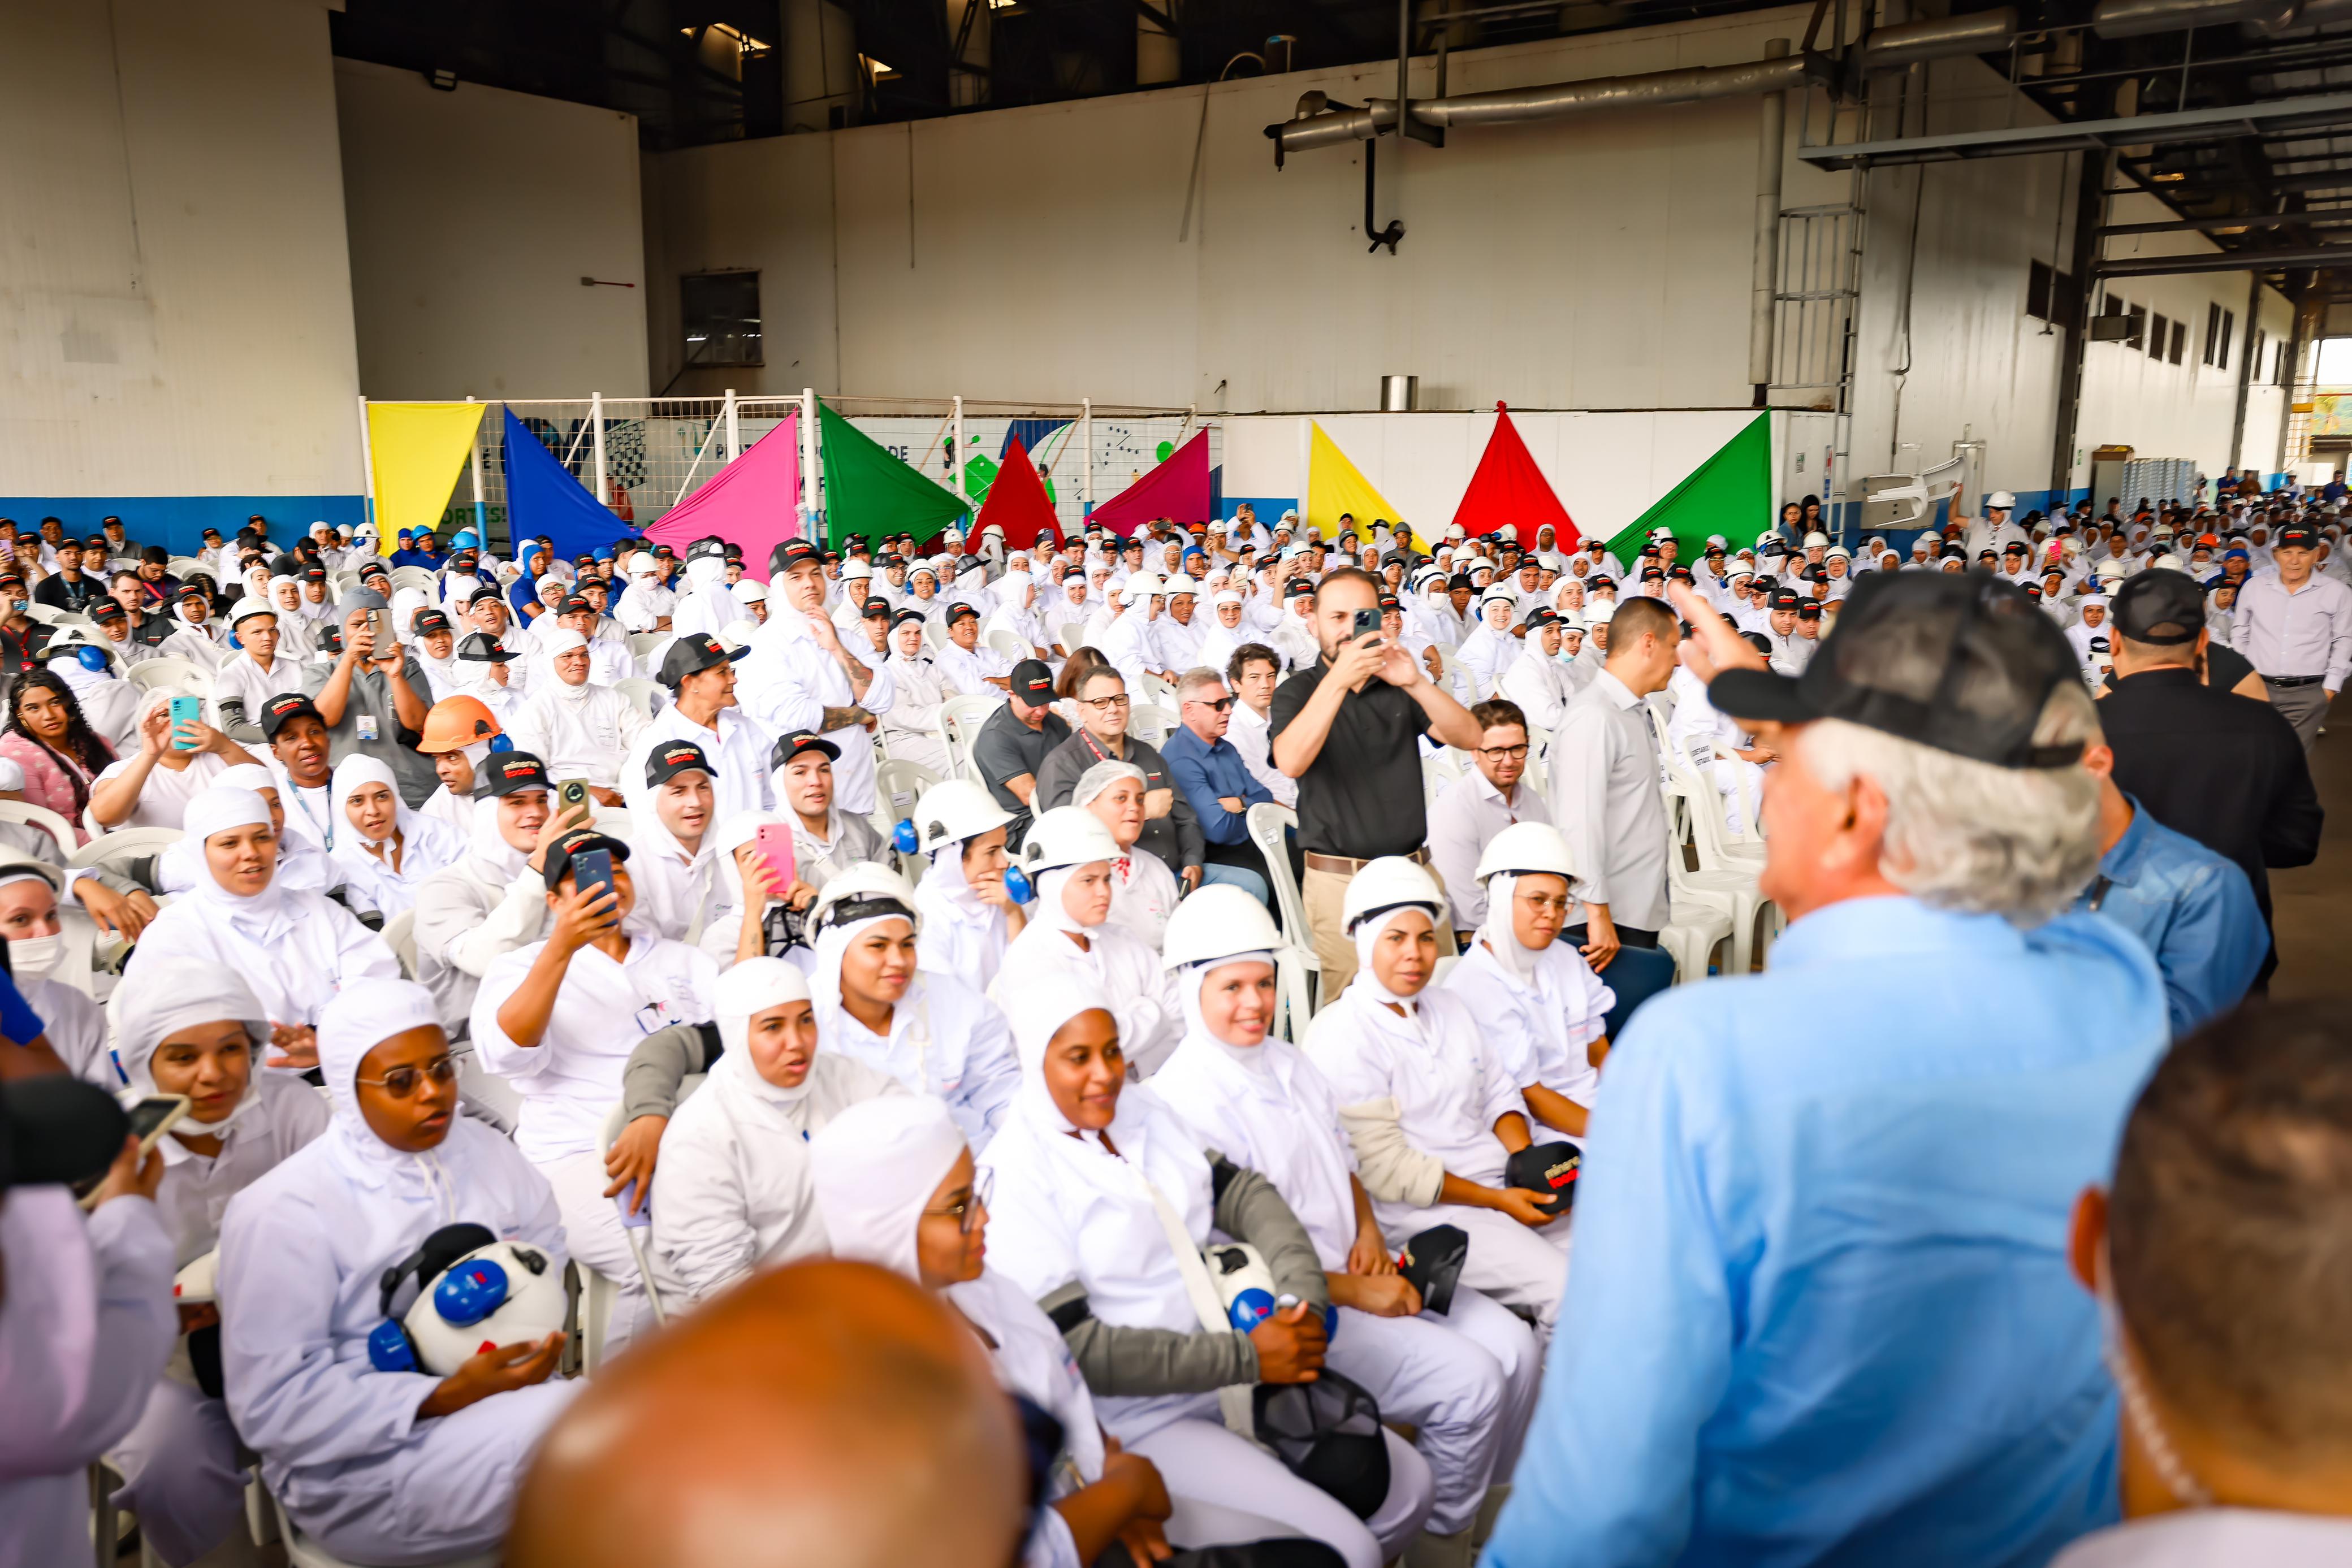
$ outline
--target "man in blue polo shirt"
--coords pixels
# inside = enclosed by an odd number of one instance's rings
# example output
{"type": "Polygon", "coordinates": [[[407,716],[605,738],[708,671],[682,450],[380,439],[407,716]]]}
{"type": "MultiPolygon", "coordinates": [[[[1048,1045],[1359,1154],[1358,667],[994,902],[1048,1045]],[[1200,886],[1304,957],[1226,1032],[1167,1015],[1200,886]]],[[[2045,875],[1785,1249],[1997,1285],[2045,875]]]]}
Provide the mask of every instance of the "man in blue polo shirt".
{"type": "Polygon", "coordinates": [[[1486,1561],[1495,1568],[1577,1564],[1904,1564],[1907,1568],[2033,1568],[2118,1513],[2116,1406],[2095,1306],[2070,1281],[2065,1256],[2074,1197],[2109,1169],[2123,1118],[2168,1038],[2163,985],[2144,944],[2105,919],[2063,913],[2099,863],[2098,792],[2080,757],[2096,725],[2067,640],[2021,591],[1981,574],[1870,573],[1801,676],[1780,676],[1686,588],[1672,591],[1719,670],[1707,696],[1780,756],[1761,809],[1770,848],[1760,887],[1790,919],[1765,973],[1673,988],[1648,1002],[1614,1043],[1592,1110],[1575,1215],[1576,1248],[1540,1402],[1486,1561]]]}
{"type": "Polygon", "coordinates": [[[1249,806],[1272,801],[1272,793],[1252,775],[1239,752],[1224,738],[1234,700],[1218,672],[1203,667],[1192,670],[1178,679],[1181,727],[1164,739],[1160,752],[1178,788],[1183,792],[1199,821],[1204,842],[1204,876],[1206,881],[1232,883],[1270,904],[1272,890],[1263,860],[1248,834],[1245,818],[1249,806]]]}

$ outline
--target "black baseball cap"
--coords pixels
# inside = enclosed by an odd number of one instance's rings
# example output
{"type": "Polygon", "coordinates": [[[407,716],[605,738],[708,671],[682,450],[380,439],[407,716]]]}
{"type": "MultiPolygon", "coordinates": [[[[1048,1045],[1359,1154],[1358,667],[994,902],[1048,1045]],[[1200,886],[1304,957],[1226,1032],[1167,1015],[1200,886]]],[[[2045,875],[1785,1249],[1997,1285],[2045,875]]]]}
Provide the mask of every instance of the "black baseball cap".
{"type": "Polygon", "coordinates": [[[297,717],[307,716],[320,721],[323,726],[325,721],[310,698],[294,693],[281,693],[262,703],[258,724],[266,738],[273,739],[285,725],[297,717]]]}
{"type": "Polygon", "coordinates": [[[706,632],[679,637],[671,643],[663,659],[658,676],[663,685],[675,690],[690,675],[723,664],[740,660],[749,653],[749,647],[730,651],[706,632]]]}
{"type": "Polygon", "coordinates": [[[541,758],[529,752],[512,751],[492,754],[477,771],[478,793],[490,797],[499,797],[530,790],[546,791],[551,788],[546,766],[541,758]]]}
{"type": "Polygon", "coordinates": [[[556,612],[559,616],[578,613],[594,614],[598,613],[595,606],[577,591],[564,596],[559,602],[556,612]]]}
{"type": "Polygon", "coordinates": [[[546,849],[542,883],[548,890],[554,891],[572,872],[574,856],[588,851],[605,850],[616,862],[624,862],[629,858],[629,846],[622,841],[592,828],[578,828],[562,834],[546,849]]]}
{"type": "Polygon", "coordinates": [[[94,620],[103,621],[127,618],[127,612],[120,603],[110,598],[93,601],[88,612],[94,620]]]}
{"type": "Polygon", "coordinates": [[[892,608],[887,601],[877,596],[868,598],[864,601],[861,619],[889,618],[892,608]]]}
{"type": "Polygon", "coordinates": [[[700,746],[691,741],[674,740],[658,744],[646,755],[646,787],[656,788],[679,774],[688,771],[700,771],[715,777],[716,771],[700,746]]]}
{"type": "Polygon", "coordinates": [[[772,552],[770,563],[772,580],[784,575],[803,565],[815,565],[822,569],[823,559],[821,552],[806,540],[794,538],[779,544],[772,552]]]}
{"type": "Polygon", "coordinates": [[[499,664],[509,663],[520,657],[519,653],[505,649],[487,633],[477,632],[468,634],[460,641],[456,651],[456,657],[465,661],[499,664]]]}
{"type": "Polygon", "coordinates": [[[788,733],[779,739],[772,752],[772,768],[781,770],[791,760],[807,751],[820,752],[830,760],[838,760],[841,755],[840,747],[814,732],[802,729],[788,733]]]}
{"type": "Polygon", "coordinates": [[[122,1150],[131,1127],[125,1109],[103,1090],[61,1073],[19,1078],[0,1085],[0,1191],[17,1186],[74,1185],[102,1176],[122,1150]]]}
{"type": "Polygon", "coordinates": [[[928,619],[924,612],[909,608],[898,610],[892,617],[890,630],[894,632],[900,626],[911,621],[919,622],[928,619]]]}
{"type": "Polygon", "coordinates": [[[2317,530],[2303,524],[2290,524],[2280,528],[2273,543],[2273,549],[2287,548],[2315,549],[2321,541],[2317,530]]]}
{"type": "Polygon", "coordinates": [[[486,600],[501,604],[505,603],[504,596],[497,587],[486,583],[466,598],[465,603],[468,608],[486,600]]]}
{"type": "Polygon", "coordinates": [[[2017,588],[1985,573],[1866,573],[1801,675],[1793,679],[1759,669],[1725,669],[1708,685],[1708,701],[1734,718],[1793,723],[1837,717],[1960,757],[2006,768],[2059,768],[2080,760],[2081,743],[2037,747],[2032,738],[2051,694],[2063,682],[2081,678],[2074,649],[2056,624],[2017,588]]]}
{"type": "Polygon", "coordinates": [[[1543,627],[1559,623],[1561,618],[1551,609],[1546,606],[1537,606],[1528,612],[1525,621],[1525,627],[1532,632],[1543,627]]]}
{"type": "Polygon", "coordinates": [[[2130,641],[2156,645],[2177,645],[2193,642],[2206,625],[2204,589],[2184,572],[2151,569],[2134,575],[2112,597],[2109,610],[2117,632],[2130,641]]]}
{"type": "Polygon", "coordinates": [[[412,632],[419,635],[446,632],[453,630],[452,624],[445,613],[437,609],[427,607],[417,610],[412,617],[412,632]]]}
{"type": "Polygon", "coordinates": [[[971,604],[961,601],[956,601],[949,606],[944,618],[947,624],[952,624],[961,618],[978,619],[978,612],[971,604]]]}
{"type": "Polygon", "coordinates": [[[313,564],[305,568],[301,574],[307,581],[324,581],[328,575],[326,569],[321,565],[313,564]]]}
{"type": "Polygon", "coordinates": [[[1793,590],[1781,589],[1771,592],[1769,609],[1775,612],[1798,611],[1804,601],[1793,590]]]}
{"type": "Polygon", "coordinates": [[[1011,694],[1018,695],[1031,706],[1044,706],[1053,697],[1053,675],[1048,664],[1034,659],[1024,659],[1016,664],[1011,672],[1009,685],[1011,694]]]}
{"type": "Polygon", "coordinates": [[[1316,591],[1316,585],[1301,577],[1292,580],[1286,588],[1285,594],[1287,598],[1311,597],[1316,591]]]}

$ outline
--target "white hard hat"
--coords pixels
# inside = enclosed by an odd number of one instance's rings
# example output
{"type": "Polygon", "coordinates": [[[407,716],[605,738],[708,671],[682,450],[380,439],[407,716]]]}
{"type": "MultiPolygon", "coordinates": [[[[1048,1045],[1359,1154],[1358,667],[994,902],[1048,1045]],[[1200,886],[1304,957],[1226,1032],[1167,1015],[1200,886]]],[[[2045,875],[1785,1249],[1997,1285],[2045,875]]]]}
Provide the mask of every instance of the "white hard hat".
{"type": "Polygon", "coordinates": [[[1138,573],[1129,579],[1120,591],[1121,602],[1131,606],[1146,602],[1150,598],[1163,595],[1167,591],[1158,579],[1147,573],[1138,573]]]}
{"type": "Polygon", "coordinates": [[[499,1240],[468,1252],[421,1285],[419,1295],[401,1322],[418,1364],[427,1373],[446,1377],[487,1343],[493,1345],[541,1341],[566,1324],[569,1304],[561,1270],[552,1255],[524,1243],[499,1240]]]}
{"type": "Polygon", "coordinates": [[[914,887],[890,868],[875,862],[855,862],[829,880],[810,909],[808,928],[813,934],[824,926],[845,924],[886,913],[900,914],[919,932],[920,923],[914,887]]]}
{"type": "Polygon", "coordinates": [[[174,1305],[192,1305],[212,1303],[217,1301],[216,1278],[219,1255],[216,1248],[195,1258],[180,1270],[174,1280],[173,1293],[174,1305]]]}
{"type": "Polygon", "coordinates": [[[1825,548],[1831,543],[1829,537],[1822,531],[1811,531],[1803,536],[1803,548],[1825,548]]]}
{"type": "Polygon", "coordinates": [[[2153,569],[2187,572],[2189,569],[2186,563],[2178,556],[2170,553],[2165,553],[2157,555],[2151,564],[2153,569]]]}
{"type": "Polygon", "coordinates": [[[2128,575],[2129,570],[2124,561],[2119,559],[2110,556],[2100,559],[2094,567],[2094,574],[2105,578],[2119,578],[2128,575]]]}
{"type": "Polygon", "coordinates": [[[934,785],[919,798],[914,816],[921,851],[927,854],[949,843],[969,840],[1012,822],[1012,814],[997,804],[982,786],[967,779],[954,778],[934,785]]]}
{"type": "Polygon", "coordinates": [[[1276,951],[1284,944],[1273,919],[1259,899],[1231,884],[1205,885],[1180,903],[1167,923],[1163,941],[1163,960],[1169,967],[1213,962],[1245,954],[1276,951]]]}
{"type": "Polygon", "coordinates": [[[1093,811],[1075,805],[1051,809],[1039,815],[1025,835],[1020,855],[1021,866],[1033,876],[1046,871],[1114,860],[1122,853],[1108,828],[1093,811]]]}
{"type": "Polygon", "coordinates": [[[1343,930],[1350,930],[1368,915],[1409,904],[1425,905],[1434,915],[1445,907],[1444,896],[1427,871],[1417,862],[1401,856],[1383,856],[1369,862],[1351,879],[1343,893],[1343,930]]]}
{"type": "Polygon", "coordinates": [[[1512,823],[1495,835],[1481,855],[1475,874],[1480,883],[1495,874],[1540,873],[1574,880],[1573,858],[1568,842],[1556,827],[1545,822],[1528,821],[1512,823]]]}
{"type": "Polygon", "coordinates": [[[2007,490],[2000,490],[1991,493],[1986,499],[1986,505],[1989,508],[2007,510],[2015,508],[2016,502],[2014,495],[2007,490]]]}

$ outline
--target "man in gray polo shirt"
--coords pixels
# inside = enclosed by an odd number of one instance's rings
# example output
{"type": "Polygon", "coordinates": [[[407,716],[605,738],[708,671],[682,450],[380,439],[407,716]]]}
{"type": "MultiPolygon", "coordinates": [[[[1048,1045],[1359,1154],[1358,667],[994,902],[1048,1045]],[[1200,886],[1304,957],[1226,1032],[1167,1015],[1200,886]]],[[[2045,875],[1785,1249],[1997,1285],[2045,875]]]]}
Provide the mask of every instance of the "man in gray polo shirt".
{"type": "Polygon", "coordinates": [[[395,639],[386,598],[373,590],[356,589],[337,604],[336,620],[343,633],[343,650],[331,664],[315,662],[304,674],[301,692],[310,697],[329,731],[331,762],[337,765],[353,753],[376,757],[392,769],[404,800],[413,808],[421,806],[440,786],[433,760],[415,750],[431,701],[427,680],[413,654],[395,639]]]}
{"type": "Polygon", "coordinates": [[[1550,765],[1551,818],[1570,844],[1586,919],[1563,930],[1561,939],[1578,944],[1594,970],[1603,969],[1623,944],[1654,948],[1658,931],[1669,922],[1668,828],[1661,790],[1657,743],[1646,698],[1666,686],[1677,662],[1678,623],[1675,612],[1662,601],[1634,596],[1620,603],[1609,624],[1608,656],[1601,671],[1568,707],[1553,741],[1550,765]]]}

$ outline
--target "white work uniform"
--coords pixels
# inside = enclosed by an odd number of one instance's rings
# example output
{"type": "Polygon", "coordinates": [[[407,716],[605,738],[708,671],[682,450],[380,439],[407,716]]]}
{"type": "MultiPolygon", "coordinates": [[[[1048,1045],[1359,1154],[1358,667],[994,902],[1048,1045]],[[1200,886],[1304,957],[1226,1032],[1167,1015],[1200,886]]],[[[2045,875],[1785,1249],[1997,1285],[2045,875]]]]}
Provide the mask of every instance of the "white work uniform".
{"type": "Polygon", "coordinates": [[[433,993],[443,1027],[453,1040],[467,1038],[479,980],[497,959],[542,937],[547,915],[543,875],[529,866],[526,852],[511,848],[497,831],[496,800],[487,800],[472,831],[472,854],[429,877],[417,890],[413,929],[420,982],[433,993]]]}
{"type": "Polygon", "coordinates": [[[1568,703],[1574,698],[1577,689],[1563,661],[1544,654],[1531,633],[1528,646],[1505,667],[1499,685],[1499,694],[1520,706],[1529,726],[1549,732],[1557,732],[1568,703]]]}
{"type": "MultiPolygon", "coordinates": [[[[1365,1386],[1378,1403],[1383,1419],[1418,1427],[1417,1448],[1432,1473],[1435,1500],[1426,1527],[1433,1534],[1453,1534],[1472,1525],[1502,1452],[1515,1452],[1540,1381],[1541,1359],[1530,1332],[1506,1309],[1472,1291],[1457,1290],[1446,1315],[1389,1318],[1341,1306],[1328,1354],[1332,1369],[1365,1386]]],[[[1197,1020],[1151,1086],[1204,1145],[1272,1181],[1310,1235],[1326,1272],[1345,1272],[1357,1232],[1350,1160],[1331,1088],[1297,1048],[1271,1035],[1255,1048],[1227,1046],[1197,1020]]],[[[1191,967],[1178,973],[1177,984],[1199,986],[1202,970],[1191,967]]]]}
{"type": "Polygon", "coordinates": [[[207,714],[208,720],[215,728],[224,727],[223,704],[235,699],[242,704],[243,723],[257,727],[266,702],[280,693],[299,693],[302,683],[302,664],[281,649],[274,657],[270,668],[265,671],[247,650],[226,661],[213,677],[213,689],[207,714]]]}
{"type": "Polygon", "coordinates": [[[485,1068],[508,1079],[522,1097],[514,1143],[553,1186],[573,1256],[614,1281],[619,1293],[606,1343],[613,1349],[642,1327],[648,1302],[614,1200],[604,1197],[609,1182],[598,1147],[606,1117],[621,1098],[623,1071],[643,1036],[673,1024],[706,1022],[713,1017],[711,992],[719,969],[705,954],[680,943],[658,939],[635,914],[625,924],[630,950],[619,963],[593,946],[572,954],[539,1046],[520,1047],[499,1027],[497,1013],[520,985],[546,944],[531,943],[495,960],[482,978],[471,1019],[475,1051],[485,1068]]]}
{"type": "Polygon", "coordinates": [[[1546,1336],[1556,1318],[1566,1281],[1570,1223],[1566,1218],[1532,1228],[1497,1211],[1444,1203],[1438,1170],[1491,1188],[1502,1186],[1507,1155],[1493,1128],[1502,1114],[1526,1112],[1517,1088],[1462,998],[1440,989],[1425,989],[1412,1000],[1412,1018],[1399,1018],[1375,998],[1383,994],[1369,969],[1360,969],[1341,996],[1316,1017],[1306,1043],[1307,1055],[1328,1079],[1347,1118],[1360,1166],[1372,1162],[1362,1119],[1367,1108],[1392,1107],[1393,1131],[1422,1160],[1404,1197],[1383,1197],[1372,1181],[1375,1213],[1387,1235],[1409,1236],[1440,1224],[1458,1225],[1471,1239],[1460,1281],[1510,1306],[1532,1308],[1546,1336]]]}
{"type": "Polygon", "coordinates": [[[820,936],[811,981],[820,1037],[826,1050],[837,1051],[894,1078],[910,1092],[931,1094],[944,1101],[975,1155],[986,1147],[1002,1123],[1021,1078],[1004,1017],[978,989],[952,977],[918,969],[902,998],[894,1005],[887,1036],[872,1032],[843,1006],[838,982],[841,958],[849,936],[836,926],[820,936]]]}
{"type": "Polygon", "coordinates": [[[1003,909],[978,899],[964,876],[961,862],[964,841],[957,840],[932,852],[930,866],[917,890],[916,909],[922,918],[919,946],[924,969],[958,977],[976,991],[986,992],[994,983],[1010,942],[1008,915],[1003,909]]]}
{"type": "Polygon", "coordinates": [[[989,684],[989,680],[1009,677],[1012,663],[983,643],[968,651],[950,641],[939,652],[935,661],[945,681],[959,695],[992,698],[1000,704],[1007,698],[1004,690],[989,684]]]}
{"type": "Polygon", "coordinates": [[[439,1147],[419,1155],[393,1150],[366,1129],[345,1086],[330,1131],[233,1198],[223,1227],[219,1276],[225,1380],[236,1432],[261,1456],[265,1481],[299,1527],[337,1556],[362,1562],[431,1562],[489,1550],[503,1539],[518,1487],[538,1441],[582,1385],[557,1379],[499,1394],[447,1416],[420,1421],[415,1408],[441,1380],[431,1374],[374,1372],[365,1340],[381,1322],[380,1276],[437,1228],[468,1222],[546,1253],[560,1274],[566,1237],[546,1181],[505,1138],[483,1124],[457,1116],[439,1147]]]}
{"type": "Polygon", "coordinates": [[[311,1026],[338,989],[360,977],[399,978],[400,962],[383,938],[323,894],[284,886],[278,879],[250,899],[228,894],[207,873],[188,894],[167,905],[142,934],[124,975],[125,984],[140,983],[146,965],[167,958],[189,959],[230,967],[250,987],[275,1025],[311,1026]]]}
{"type": "MultiPolygon", "coordinates": [[[[894,651],[886,662],[894,698],[882,716],[878,730],[892,759],[909,761],[943,778],[952,773],[939,730],[940,709],[950,693],[945,674],[938,661],[924,653],[910,657],[894,651]]],[[[863,747],[868,744],[862,736],[851,744],[863,747]]]]}
{"type": "MultiPolygon", "coordinates": [[[[1615,1005],[1616,996],[1571,945],[1559,941],[1539,952],[1528,952],[1509,936],[1509,911],[1497,909],[1449,974],[1442,988],[1468,1008],[1483,1040],[1501,1062],[1505,1075],[1519,1086],[1539,1085],[1589,1109],[1599,1089],[1600,1072],[1589,1062],[1589,1046],[1605,1032],[1607,1015],[1615,1005]],[[1511,953],[1498,956],[1496,942],[1508,942],[1511,953]]],[[[1538,1143],[1567,1134],[1545,1132],[1529,1119],[1538,1143]]]]}
{"type": "Polygon", "coordinates": [[[713,1065],[704,1084],[678,1106],[662,1134],[651,1231],[653,1272],[667,1310],[707,1300],[757,1271],[826,1252],[828,1244],[811,1184],[807,1139],[847,1106],[880,1094],[904,1092],[897,1081],[849,1057],[821,1049],[800,1089],[784,1091],[761,1078],[746,1051],[730,1050],[713,1065]]]}
{"type": "Polygon", "coordinates": [[[613,686],[585,683],[574,687],[551,675],[522,705],[508,727],[516,748],[540,757],[552,779],[582,779],[603,789],[619,788],[623,758],[651,721],[613,686]]]}
{"type": "Polygon", "coordinates": [[[1736,755],[1736,749],[1747,745],[1747,737],[1736,720],[1715,707],[1707,698],[1706,685],[1686,668],[1677,667],[1669,683],[1675,705],[1666,733],[1701,777],[1717,789],[1727,830],[1734,836],[1745,835],[1751,805],[1760,801],[1764,768],[1736,755]]]}
{"type": "Polygon", "coordinates": [[[107,1021],[101,1007],[80,989],[59,980],[26,976],[21,969],[15,982],[26,1005],[44,1021],[46,1037],[69,1071],[79,1079],[116,1094],[125,1082],[109,1042],[107,1021]]]}
{"type": "Polygon", "coordinates": [[[720,821],[740,810],[769,810],[772,802],[769,764],[771,741],[757,724],[739,707],[721,708],[716,716],[716,727],[707,728],[696,723],[674,702],[665,705],[643,728],[626,752],[619,775],[625,795],[631,780],[643,781],[646,758],[661,744],[681,740],[697,744],[718,770],[714,779],[713,821],[720,821]]]}
{"type": "MultiPolygon", "coordinates": [[[[1035,1301],[1075,1282],[1084,1289],[1091,1315],[1107,1325],[1187,1333],[1204,1332],[1150,1193],[1155,1188],[1196,1247],[1210,1240],[1213,1209],[1209,1166],[1187,1125],[1144,1085],[1125,1086],[1108,1135],[1116,1155],[1099,1134],[1072,1139],[1052,1124],[1065,1124],[1040,1085],[1025,1085],[1021,1107],[978,1163],[992,1174],[991,1263],[1035,1301]]],[[[1393,1511],[1415,1527],[1427,1514],[1431,1487],[1426,1464],[1384,1427],[1391,1458],[1391,1498],[1370,1525],[1223,1426],[1215,1390],[1097,1397],[1096,1407],[1104,1427],[1128,1448],[1153,1460],[1171,1493],[1213,1498],[1271,1518],[1333,1546],[1353,1568],[1377,1568],[1391,1552],[1375,1533],[1393,1511]]]]}
{"type": "MultiPolygon", "coordinates": [[[[877,715],[888,712],[894,700],[889,667],[875,673],[863,698],[856,696],[847,674],[832,653],[817,644],[804,614],[772,601],[769,619],[751,638],[750,654],[739,666],[738,697],[750,716],[774,736],[819,728],[825,709],[859,706],[877,715]]],[[[877,804],[872,741],[860,723],[825,733],[841,752],[835,768],[836,804],[855,814],[869,814],[877,804]]]]}
{"type": "MultiPolygon", "coordinates": [[[[182,829],[187,804],[212,786],[230,765],[215,753],[201,752],[190,756],[185,767],[174,769],[158,758],[143,779],[132,810],[108,831],[152,827],[182,829]]],[[[132,766],[131,758],[113,762],[96,776],[91,789],[123,774],[132,766]]]]}
{"type": "Polygon", "coordinates": [[[1068,871],[1045,873],[1027,925],[1008,947],[990,994],[1002,1007],[1012,998],[1048,988],[1081,984],[1099,987],[1113,1000],[1122,1049],[1136,1077],[1148,1079],[1162,1065],[1181,1037],[1181,1014],[1169,998],[1169,983],[1158,952],[1108,918],[1095,926],[1082,926],[1063,909],[1060,897],[1068,871]],[[1073,936],[1083,936],[1089,946],[1081,949],[1073,936]]]}
{"type": "Polygon", "coordinates": [[[1525,653],[1519,640],[1486,623],[1482,616],[1478,624],[1465,635],[1456,651],[1456,662],[1470,684],[1472,704],[1496,695],[1507,671],[1525,653]]]}

